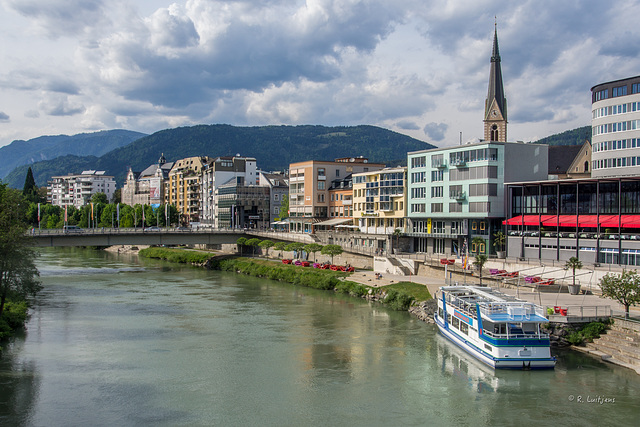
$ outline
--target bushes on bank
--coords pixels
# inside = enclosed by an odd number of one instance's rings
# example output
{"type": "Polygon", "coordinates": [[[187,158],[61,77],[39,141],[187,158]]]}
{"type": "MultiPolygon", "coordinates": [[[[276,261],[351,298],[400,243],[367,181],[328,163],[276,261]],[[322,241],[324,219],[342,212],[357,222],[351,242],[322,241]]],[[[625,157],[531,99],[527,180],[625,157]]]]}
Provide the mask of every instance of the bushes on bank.
{"type": "Polygon", "coordinates": [[[179,249],[174,249],[155,247],[148,247],[150,248],[143,249],[139,251],[139,255],[145,257],[165,260],[178,263],[202,264],[211,258],[211,254],[206,252],[190,251],[179,249]]]}
{"type": "Polygon", "coordinates": [[[26,301],[8,301],[5,304],[1,319],[0,320],[0,339],[6,338],[12,335],[14,330],[18,329],[24,326],[27,316],[28,305],[26,301]]]}
{"type": "Polygon", "coordinates": [[[594,339],[599,338],[601,334],[605,332],[608,328],[611,322],[609,320],[604,322],[592,322],[587,324],[583,326],[579,329],[574,331],[568,335],[567,340],[570,344],[575,345],[581,345],[585,342],[593,342],[594,339]]]}

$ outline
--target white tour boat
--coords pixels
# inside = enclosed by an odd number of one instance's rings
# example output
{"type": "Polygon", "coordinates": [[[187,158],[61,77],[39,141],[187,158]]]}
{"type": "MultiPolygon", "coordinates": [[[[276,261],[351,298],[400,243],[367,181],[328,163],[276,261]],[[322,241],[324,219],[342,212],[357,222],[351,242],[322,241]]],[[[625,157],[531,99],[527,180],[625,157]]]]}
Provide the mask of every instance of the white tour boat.
{"type": "Polygon", "coordinates": [[[556,359],[550,355],[550,345],[549,336],[541,331],[541,324],[548,322],[542,307],[509,296],[487,287],[463,286],[446,286],[440,288],[437,294],[438,309],[434,317],[437,325],[443,335],[464,350],[483,362],[495,368],[510,369],[549,369],[555,367],[556,359]]]}

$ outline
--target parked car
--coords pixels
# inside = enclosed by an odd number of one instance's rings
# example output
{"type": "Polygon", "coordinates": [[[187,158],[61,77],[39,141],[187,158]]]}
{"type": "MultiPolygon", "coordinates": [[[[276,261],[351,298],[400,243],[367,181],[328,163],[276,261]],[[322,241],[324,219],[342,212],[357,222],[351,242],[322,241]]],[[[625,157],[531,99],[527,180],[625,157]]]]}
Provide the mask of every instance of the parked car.
{"type": "Polygon", "coordinates": [[[161,231],[161,228],[156,226],[151,226],[153,227],[148,227],[143,230],[147,231],[152,232],[157,232],[161,231]]]}
{"type": "Polygon", "coordinates": [[[70,233],[82,233],[83,231],[83,229],[75,225],[67,225],[63,227],[63,231],[65,234],[70,233]]]}

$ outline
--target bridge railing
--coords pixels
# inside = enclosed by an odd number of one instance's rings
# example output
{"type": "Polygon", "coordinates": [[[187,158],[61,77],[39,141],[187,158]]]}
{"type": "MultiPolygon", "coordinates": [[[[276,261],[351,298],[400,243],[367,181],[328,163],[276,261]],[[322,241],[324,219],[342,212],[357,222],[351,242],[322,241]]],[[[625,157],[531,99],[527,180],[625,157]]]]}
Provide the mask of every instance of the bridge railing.
{"type": "Polygon", "coordinates": [[[140,227],[122,228],[100,227],[98,228],[86,228],[70,230],[56,229],[32,229],[28,231],[28,235],[40,237],[67,235],[71,236],[76,235],[90,235],[113,234],[156,234],[160,233],[183,234],[235,234],[242,235],[246,234],[246,230],[242,229],[223,229],[201,228],[195,228],[155,227],[150,227],[142,228],[140,227]]]}

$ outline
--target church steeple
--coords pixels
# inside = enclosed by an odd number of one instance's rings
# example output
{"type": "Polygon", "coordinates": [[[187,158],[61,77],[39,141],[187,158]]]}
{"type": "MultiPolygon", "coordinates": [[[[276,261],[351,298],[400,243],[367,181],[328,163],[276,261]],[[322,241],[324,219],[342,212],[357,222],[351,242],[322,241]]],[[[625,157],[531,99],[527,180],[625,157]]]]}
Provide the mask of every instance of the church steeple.
{"type": "Polygon", "coordinates": [[[497,24],[496,22],[494,33],[493,47],[491,59],[488,93],[485,103],[484,126],[484,139],[490,141],[498,141],[507,142],[507,102],[504,93],[503,83],[497,33],[497,24]]]}

